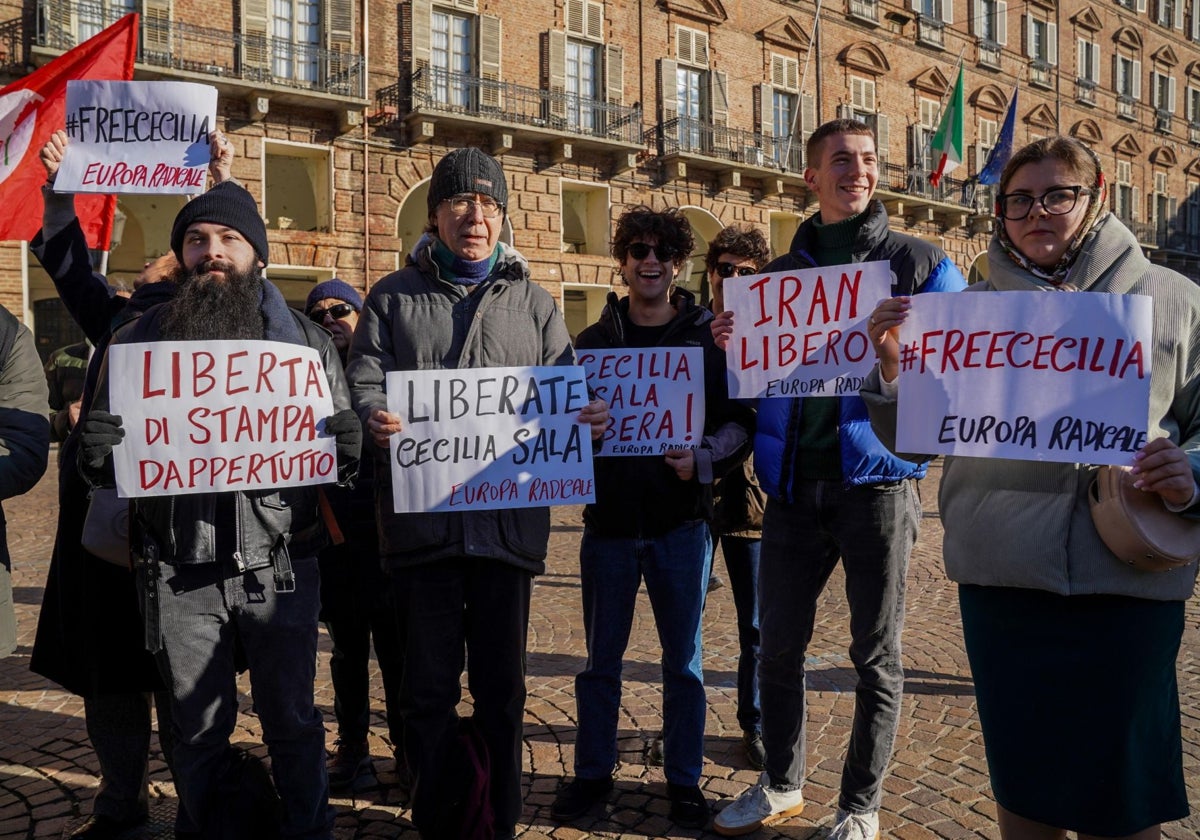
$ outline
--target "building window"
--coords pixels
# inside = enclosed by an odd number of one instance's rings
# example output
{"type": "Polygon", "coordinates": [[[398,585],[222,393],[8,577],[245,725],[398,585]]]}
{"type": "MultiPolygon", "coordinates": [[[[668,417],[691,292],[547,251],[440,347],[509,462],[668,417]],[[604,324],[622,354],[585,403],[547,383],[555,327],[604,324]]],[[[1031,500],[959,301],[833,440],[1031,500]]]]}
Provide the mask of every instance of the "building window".
{"type": "Polygon", "coordinates": [[[1188,181],[1186,185],[1186,194],[1183,226],[1187,235],[1186,249],[1192,251],[1200,249],[1200,183],[1193,181],[1188,181]]]}
{"type": "Polygon", "coordinates": [[[1132,120],[1136,120],[1136,104],[1140,100],[1141,92],[1140,82],[1141,76],[1141,62],[1118,54],[1114,59],[1114,86],[1118,102],[1117,113],[1119,117],[1132,120]]]}
{"type": "Polygon", "coordinates": [[[1137,191],[1132,184],[1132,166],[1129,160],[1117,160],[1116,165],[1116,181],[1113,196],[1113,211],[1120,220],[1128,225],[1135,221],[1136,211],[1136,195],[1137,191]]]}
{"type": "Polygon", "coordinates": [[[1183,0],[1157,0],[1157,23],[1162,27],[1183,29],[1183,0]]]}
{"type": "Polygon", "coordinates": [[[442,104],[465,108],[470,105],[470,94],[469,79],[473,71],[474,43],[474,21],[472,16],[460,15],[435,7],[431,14],[430,43],[430,64],[434,71],[431,88],[434,101],[442,104]]]}
{"type": "Polygon", "coordinates": [[[1082,81],[1098,84],[1100,80],[1100,44],[1082,38],[1078,39],[1078,65],[1077,78],[1082,81]]]}
{"type": "Polygon", "coordinates": [[[1186,116],[1189,127],[1189,141],[1195,144],[1200,144],[1200,88],[1189,86],[1186,92],[1186,116]]]}
{"type": "Polygon", "coordinates": [[[601,98],[601,46],[568,38],[566,46],[566,72],[567,116],[568,124],[572,129],[590,132],[596,129],[599,115],[595,107],[601,98]]]}
{"type": "Polygon", "coordinates": [[[137,0],[109,0],[104,3],[97,3],[81,2],[76,7],[78,24],[77,29],[79,42],[89,39],[126,14],[139,10],[137,0]]]}
{"type": "Polygon", "coordinates": [[[608,253],[609,219],[609,200],[608,189],[605,185],[588,184],[562,181],[561,186],[561,214],[562,252],[567,253],[603,256],[608,253]]]}
{"type": "Polygon", "coordinates": [[[681,150],[727,156],[735,151],[729,147],[727,132],[721,132],[719,139],[713,127],[726,125],[728,120],[727,78],[724,72],[710,71],[708,67],[709,54],[707,33],[680,26],[676,30],[676,59],[660,59],[660,78],[664,131],[664,138],[679,145],[681,150]],[[675,120],[674,130],[669,124],[675,120]]]}
{"type": "Polygon", "coordinates": [[[330,151],[328,147],[299,145],[268,140],[264,142],[264,212],[267,216],[269,229],[314,232],[331,232],[331,209],[332,203],[330,165],[330,151]]]}
{"type": "Polygon", "coordinates": [[[1167,133],[1171,132],[1171,119],[1175,111],[1176,99],[1176,80],[1172,77],[1156,71],[1152,73],[1152,104],[1155,110],[1156,130],[1167,133]]]}
{"type": "MultiPolygon", "coordinates": [[[[920,189],[924,188],[925,178],[933,169],[933,152],[931,148],[932,137],[936,130],[939,114],[939,102],[920,97],[918,111],[918,123],[912,126],[910,158],[913,166],[917,172],[913,174],[921,180],[920,189]]],[[[910,189],[916,189],[914,185],[910,183],[910,189]]]]}
{"type": "Polygon", "coordinates": [[[1034,61],[1052,66],[1057,64],[1057,25],[1030,15],[1026,15],[1026,55],[1034,61]]]}

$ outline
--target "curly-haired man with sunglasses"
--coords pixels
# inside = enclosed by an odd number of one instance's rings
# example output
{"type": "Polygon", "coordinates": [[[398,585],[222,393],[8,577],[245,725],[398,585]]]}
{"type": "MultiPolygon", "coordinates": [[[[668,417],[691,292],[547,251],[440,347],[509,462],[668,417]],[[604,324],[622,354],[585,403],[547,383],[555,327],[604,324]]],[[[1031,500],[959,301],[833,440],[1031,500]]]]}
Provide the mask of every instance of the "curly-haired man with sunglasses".
{"type": "Polygon", "coordinates": [[[550,813],[561,822],[581,817],[609,795],[616,763],[622,660],[629,639],[639,584],[644,580],[656,620],[662,652],[664,727],[663,761],[672,821],[685,828],[701,828],[709,822],[709,806],[698,786],[702,763],[706,708],[701,659],[701,619],[711,564],[712,482],[738,464],[748,455],[753,412],[728,398],[724,354],[715,347],[710,328],[711,312],[697,304],[692,293],[675,286],[675,278],[694,247],[689,221],[675,209],[657,212],[641,205],[625,211],[618,219],[611,250],[629,294],[623,298],[612,292],[598,322],[585,329],[577,338],[576,349],[698,347],[704,351],[705,425],[698,448],[674,448],[661,455],[602,457],[595,461],[596,503],[586,506],[580,554],[581,589],[588,654],[586,667],[576,678],[578,730],[575,753],[575,779],[560,791],[550,813]]]}

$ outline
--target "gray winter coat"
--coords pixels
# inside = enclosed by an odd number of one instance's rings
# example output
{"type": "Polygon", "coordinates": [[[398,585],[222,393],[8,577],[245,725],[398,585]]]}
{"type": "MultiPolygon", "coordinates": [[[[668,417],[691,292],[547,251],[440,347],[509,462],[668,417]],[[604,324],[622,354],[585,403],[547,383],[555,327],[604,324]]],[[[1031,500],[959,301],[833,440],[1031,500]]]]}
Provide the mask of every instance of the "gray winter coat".
{"type": "MultiPolygon", "coordinates": [[[[353,405],[365,425],[373,409],[386,409],[385,376],[390,371],[574,364],[574,354],[566,326],[550,294],[530,280],[528,263],[518,252],[501,244],[494,279],[478,292],[482,299],[469,301],[469,288],[444,278],[432,258],[433,239],[427,235],[418,243],[404,268],[385,277],[370,289],[354,334],[347,371],[353,405]]],[[[447,513],[393,513],[389,468],[384,463],[378,471],[377,500],[382,555],[387,566],[413,565],[450,557],[473,556],[489,557],[537,573],[543,573],[549,535],[549,510],[545,507],[447,513]]],[[[382,459],[387,454],[367,439],[363,444],[382,459]]]]}

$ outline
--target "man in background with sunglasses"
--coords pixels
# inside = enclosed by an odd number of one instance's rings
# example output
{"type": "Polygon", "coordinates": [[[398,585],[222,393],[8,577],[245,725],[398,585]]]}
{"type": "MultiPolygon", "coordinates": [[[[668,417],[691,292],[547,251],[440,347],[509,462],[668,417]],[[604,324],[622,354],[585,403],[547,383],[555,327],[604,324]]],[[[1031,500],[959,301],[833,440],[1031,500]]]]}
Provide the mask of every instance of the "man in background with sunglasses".
{"type": "MultiPolygon", "coordinates": [[[[907,567],[921,515],[916,480],[924,476],[926,465],[897,458],[873,435],[863,400],[856,394],[758,400],[754,462],[768,500],[764,514],[759,574],[761,644],[758,669],[766,768],[759,782],[717,815],[714,827],[723,836],[743,835],[802,813],[806,742],[805,656],[816,624],[817,602],[840,559],[850,614],[850,657],[858,676],[853,720],[831,840],[874,840],[879,834],[878,808],[898,726],[903,682],[900,643],[907,567]]],[[[891,231],[885,206],[874,197],[880,172],[874,132],[863,122],[842,119],[820,125],[807,142],[805,183],[818,202],[818,212],[800,224],[787,253],[765,266],[768,273],[880,260],[890,262],[894,295],[964,289],[963,276],[940,248],[914,237],[891,231]]],[[[721,347],[737,332],[732,313],[724,312],[714,322],[714,336],[721,347]]]]}
{"type": "MultiPolygon", "coordinates": [[[[326,764],[331,792],[353,789],[358,778],[372,768],[368,740],[370,720],[370,654],[373,643],[384,685],[386,725],[403,796],[410,783],[403,751],[403,722],[399,709],[400,680],[403,669],[403,648],[390,584],[381,566],[375,503],[375,463],[373,458],[363,458],[353,487],[324,487],[338,533],[318,557],[321,574],[321,614],[333,644],[330,665],[337,733],[335,747],[326,764]]],[[[356,289],[337,278],[314,285],[306,301],[304,313],[314,322],[329,331],[344,366],[364,300],[356,289]]]]}

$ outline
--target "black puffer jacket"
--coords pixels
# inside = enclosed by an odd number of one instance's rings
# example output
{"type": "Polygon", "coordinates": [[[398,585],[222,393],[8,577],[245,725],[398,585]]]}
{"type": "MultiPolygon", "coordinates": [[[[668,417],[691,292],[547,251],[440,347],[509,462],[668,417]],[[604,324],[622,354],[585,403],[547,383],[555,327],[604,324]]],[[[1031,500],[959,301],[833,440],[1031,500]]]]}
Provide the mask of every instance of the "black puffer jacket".
{"type": "MultiPolygon", "coordinates": [[[[755,419],[751,409],[728,398],[725,354],[714,345],[711,333],[712,312],[697,305],[691,292],[677,288],[671,297],[677,313],[662,336],[658,347],[700,347],[704,349],[705,421],[704,435],[696,452],[697,476],[687,482],[681,481],[662,456],[617,456],[596,458],[595,469],[597,503],[586,506],[584,522],[599,535],[609,537],[658,537],[690,521],[711,519],[713,515],[712,483],[748,457],[755,419]]],[[[627,347],[628,299],[611,294],[598,322],[581,332],[575,344],[577,351],[627,347]]]]}

